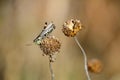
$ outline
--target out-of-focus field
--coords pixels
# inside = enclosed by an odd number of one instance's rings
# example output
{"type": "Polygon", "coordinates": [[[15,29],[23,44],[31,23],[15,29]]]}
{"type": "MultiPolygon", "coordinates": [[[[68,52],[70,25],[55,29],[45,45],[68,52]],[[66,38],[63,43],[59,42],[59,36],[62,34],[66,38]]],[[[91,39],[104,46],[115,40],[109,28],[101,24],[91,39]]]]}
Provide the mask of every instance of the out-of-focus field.
{"type": "Polygon", "coordinates": [[[91,73],[90,74],[90,75],[92,79],[90,80],[120,80],[120,1],[118,0],[0,0],[0,80],[50,80],[50,75],[48,63],[48,57],[46,56],[42,56],[42,52],[38,46],[34,44],[33,44],[33,40],[40,32],[43,28],[45,21],[49,22],[53,21],[56,25],[56,29],[52,34],[59,38],[61,40],[62,44],[60,52],[57,56],[57,60],[54,62],[53,66],[56,80],[87,80],[84,69],[84,63],[83,56],[81,53],[79,48],[75,42],[73,38],[69,38],[65,36],[64,35],[61,30],[62,28],[63,22],[67,20],[72,18],[76,19],[80,19],[83,25],[84,25],[84,29],[77,34],[77,36],[79,40],[84,48],[87,54],[87,56],[89,60],[95,58],[99,59],[102,63],[104,65],[103,68],[102,72],[97,74],[91,73]],[[26,46],[26,44],[32,44],[31,46],[26,46]]]}

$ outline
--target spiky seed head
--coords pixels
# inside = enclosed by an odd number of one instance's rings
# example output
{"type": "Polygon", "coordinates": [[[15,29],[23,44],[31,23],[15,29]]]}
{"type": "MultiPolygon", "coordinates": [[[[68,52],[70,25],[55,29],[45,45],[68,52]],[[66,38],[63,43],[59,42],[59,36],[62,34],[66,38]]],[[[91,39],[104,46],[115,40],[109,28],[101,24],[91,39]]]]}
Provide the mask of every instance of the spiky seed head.
{"type": "Polygon", "coordinates": [[[80,20],[74,19],[76,20],[73,19],[71,19],[69,20],[65,22],[64,22],[62,30],[65,35],[65,36],[70,37],[74,37],[82,28],[82,26],[80,20]]]}
{"type": "Polygon", "coordinates": [[[55,53],[59,52],[59,50],[61,46],[61,42],[54,36],[47,36],[46,38],[41,41],[40,48],[43,52],[43,54],[48,55],[54,55],[55,53]]]}

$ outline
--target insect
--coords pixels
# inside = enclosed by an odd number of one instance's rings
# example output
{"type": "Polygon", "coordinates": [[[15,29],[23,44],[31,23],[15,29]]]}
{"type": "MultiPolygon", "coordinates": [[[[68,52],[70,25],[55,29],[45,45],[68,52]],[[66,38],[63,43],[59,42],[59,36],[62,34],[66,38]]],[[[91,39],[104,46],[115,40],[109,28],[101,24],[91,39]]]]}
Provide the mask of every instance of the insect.
{"type": "Polygon", "coordinates": [[[33,40],[33,42],[39,45],[40,44],[42,39],[46,38],[55,28],[56,27],[52,22],[47,25],[47,23],[46,21],[44,28],[40,34],[33,40]]]}

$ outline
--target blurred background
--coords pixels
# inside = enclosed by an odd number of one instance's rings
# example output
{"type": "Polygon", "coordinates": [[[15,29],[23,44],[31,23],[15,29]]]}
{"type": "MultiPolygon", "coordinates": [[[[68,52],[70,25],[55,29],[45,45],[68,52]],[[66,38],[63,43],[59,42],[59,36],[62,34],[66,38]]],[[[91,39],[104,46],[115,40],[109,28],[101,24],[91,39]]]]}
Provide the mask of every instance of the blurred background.
{"type": "Polygon", "coordinates": [[[0,80],[50,80],[49,64],[48,57],[46,56],[42,56],[42,52],[38,46],[34,44],[33,44],[33,40],[40,32],[43,28],[45,22],[49,22],[53,21],[56,25],[56,29],[52,34],[59,38],[61,40],[62,44],[60,52],[57,56],[57,59],[53,64],[54,71],[56,80],[87,80],[84,69],[84,63],[83,56],[81,53],[79,48],[75,42],[73,38],[69,38],[65,36],[64,35],[61,30],[63,22],[67,20],[72,18],[76,19],[80,19],[82,24],[84,25],[84,29],[80,31],[77,35],[78,38],[81,43],[87,54],[88,60],[94,59],[94,58],[98,59],[102,62],[103,66],[103,69],[101,73],[91,73],[90,71],[91,80],[120,80],[120,1],[118,0],[0,0],[0,80]],[[26,44],[32,44],[31,46],[26,46],[26,44]]]}

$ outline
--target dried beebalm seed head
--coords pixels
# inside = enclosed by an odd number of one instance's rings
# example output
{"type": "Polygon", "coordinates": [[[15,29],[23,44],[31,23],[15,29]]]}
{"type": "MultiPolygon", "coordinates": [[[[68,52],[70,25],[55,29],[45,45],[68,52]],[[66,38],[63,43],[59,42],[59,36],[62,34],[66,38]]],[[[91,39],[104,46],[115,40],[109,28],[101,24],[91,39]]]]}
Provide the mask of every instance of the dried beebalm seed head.
{"type": "Polygon", "coordinates": [[[49,55],[53,55],[58,52],[59,52],[60,46],[61,48],[61,44],[59,40],[54,36],[49,36],[47,37],[41,41],[40,47],[43,52],[43,54],[47,55],[51,56],[49,55]]]}
{"type": "Polygon", "coordinates": [[[80,20],[75,19],[77,20],[72,19],[70,20],[69,20],[65,22],[64,22],[62,31],[63,31],[64,34],[69,37],[74,37],[77,33],[78,32],[82,29],[82,26],[80,20]]]}
{"type": "Polygon", "coordinates": [[[101,72],[103,68],[103,66],[100,60],[96,59],[91,59],[93,60],[89,60],[88,63],[88,69],[90,72],[97,73],[101,72]]]}

